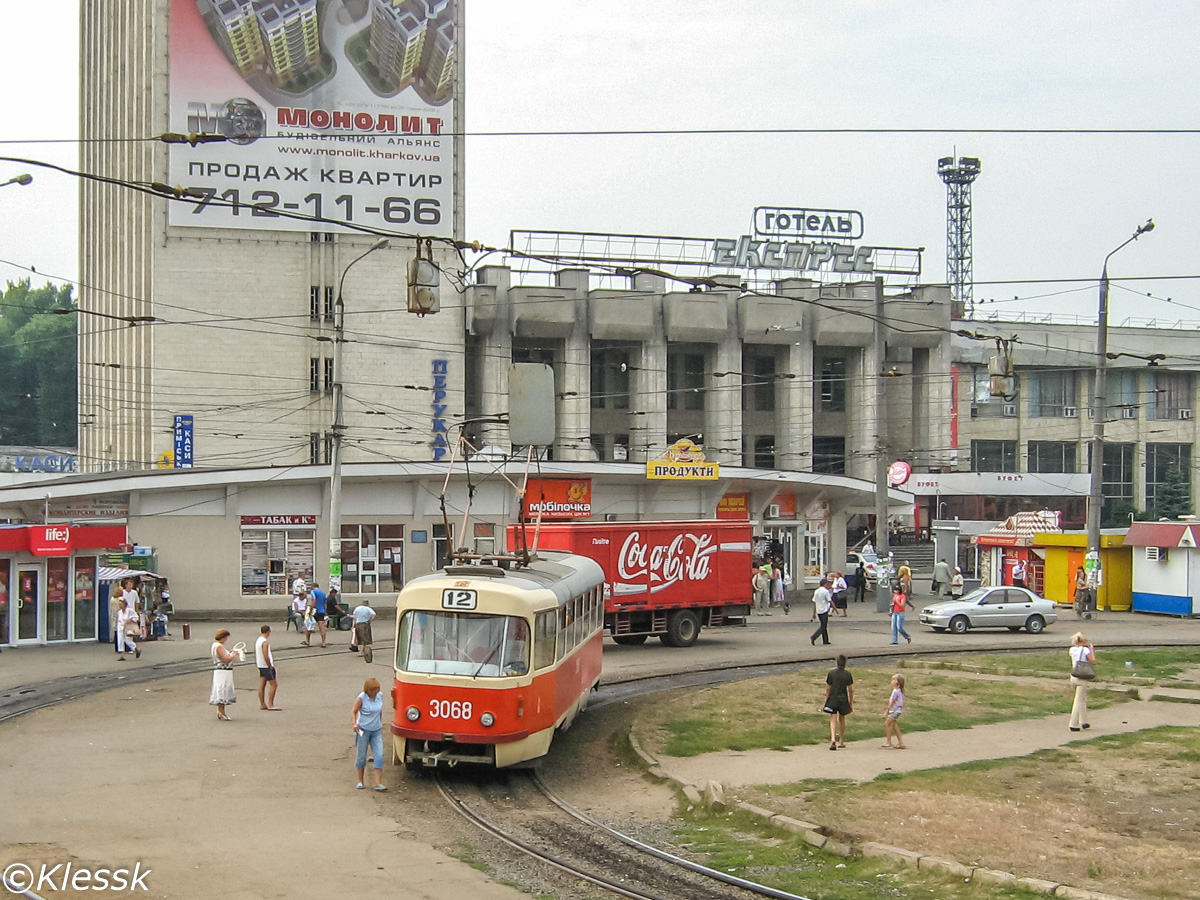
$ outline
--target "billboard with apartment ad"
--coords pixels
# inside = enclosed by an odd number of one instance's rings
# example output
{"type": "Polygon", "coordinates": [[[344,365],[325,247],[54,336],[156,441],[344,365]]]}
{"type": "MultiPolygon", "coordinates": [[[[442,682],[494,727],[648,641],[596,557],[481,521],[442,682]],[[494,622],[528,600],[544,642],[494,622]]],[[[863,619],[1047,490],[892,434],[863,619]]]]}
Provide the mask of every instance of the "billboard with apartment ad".
{"type": "Polygon", "coordinates": [[[347,224],[406,234],[447,236],[454,234],[454,142],[459,0],[170,0],[170,130],[181,134],[222,135],[227,140],[170,146],[169,182],[195,192],[194,199],[170,204],[170,225],[311,232],[353,232],[347,224]]]}

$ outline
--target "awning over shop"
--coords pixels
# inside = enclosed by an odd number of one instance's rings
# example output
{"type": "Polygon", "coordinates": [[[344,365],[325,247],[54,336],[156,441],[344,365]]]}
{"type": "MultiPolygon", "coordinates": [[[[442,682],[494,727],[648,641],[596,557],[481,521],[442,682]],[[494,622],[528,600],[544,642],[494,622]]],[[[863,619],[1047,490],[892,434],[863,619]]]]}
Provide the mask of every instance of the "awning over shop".
{"type": "Polygon", "coordinates": [[[98,570],[97,581],[102,582],[107,582],[118,581],[127,578],[137,579],[143,576],[157,579],[161,579],[165,577],[156,573],[117,567],[109,567],[101,566],[98,570]]]}
{"type": "Polygon", "coordinates": [[[1061,533],[1061,513],[1055,511],[1043,510],[1034,512],[1020,512],[1015,514],[986,532],[972,539],[974,543],[984,546],[1013,546],[1028,547],[1033,544],[1038,533],[1061,533]]]}

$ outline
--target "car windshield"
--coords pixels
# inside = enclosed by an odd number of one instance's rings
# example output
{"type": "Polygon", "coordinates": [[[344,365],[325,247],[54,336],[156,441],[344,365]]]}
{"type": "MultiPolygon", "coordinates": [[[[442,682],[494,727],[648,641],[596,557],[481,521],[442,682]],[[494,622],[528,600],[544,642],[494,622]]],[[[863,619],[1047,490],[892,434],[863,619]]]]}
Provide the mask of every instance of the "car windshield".
{"type": "Polygon", "coordinates": [[[872,564],[877,562],[878,558],[876,554],[868,554],[864,553],[860,555],[862,559],[865,563],[872,564]]]}
{"type": "Polygon", "coordinates": [[[402,618],[396,652],[396,668],[407,672],[487,677],[522,675],[528,673],[529,629],[526,620],[516,617],[410,610],[402,618]]]}

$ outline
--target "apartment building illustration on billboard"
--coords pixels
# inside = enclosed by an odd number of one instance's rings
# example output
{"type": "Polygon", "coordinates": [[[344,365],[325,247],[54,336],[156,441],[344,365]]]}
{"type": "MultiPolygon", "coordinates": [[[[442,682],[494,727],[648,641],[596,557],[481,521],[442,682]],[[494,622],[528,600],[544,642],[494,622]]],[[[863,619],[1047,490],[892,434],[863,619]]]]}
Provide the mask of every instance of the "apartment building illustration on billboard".
{"type": "Polygon", "coordinates": [[[333,71],[333,62],[322,50],[320,39],[320,13],[318,0],[198,0],[199,7],[218,45],[244,78],[261,75],[274,87],[289,93],[302,94],[312,89],[333,71]]]}
{"type": "Polygon", "coordinates": [[[456,51],[456,31],[453,0],[371,0],[370,26],[347,43],[347,55],[376,93],[385,96],[392,96],[411,86],[427,104],[439,105],[451,99],[456,51]]]}

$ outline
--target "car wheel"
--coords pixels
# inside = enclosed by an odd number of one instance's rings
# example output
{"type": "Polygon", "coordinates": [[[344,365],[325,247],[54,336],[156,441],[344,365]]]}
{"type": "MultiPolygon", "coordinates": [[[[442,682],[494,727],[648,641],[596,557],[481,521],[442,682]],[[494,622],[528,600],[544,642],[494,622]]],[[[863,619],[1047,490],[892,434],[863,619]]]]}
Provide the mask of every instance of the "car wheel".
{"type": "Polygon", "coordinates": [[[1039,634],[1045,629],[1045,621],[1040,615],[1032,615],[1027,621],[1025,627],[1027,632],[1031,634],[1039,634]]]}
{"type": "Polygon", "coordinates": [[[952,618],[949,624],[949,630],[955,634],[963,634],[969,629],[969,620],[964,616],[960,615],[952,618]]]}
{"type": "Polygon", "coordinates": [[[612,636],[614,641],[617,645],[639,645],[645,643],[648,636],[645,634],[636,634],[632,635],[626,634],[612,636]]]}

